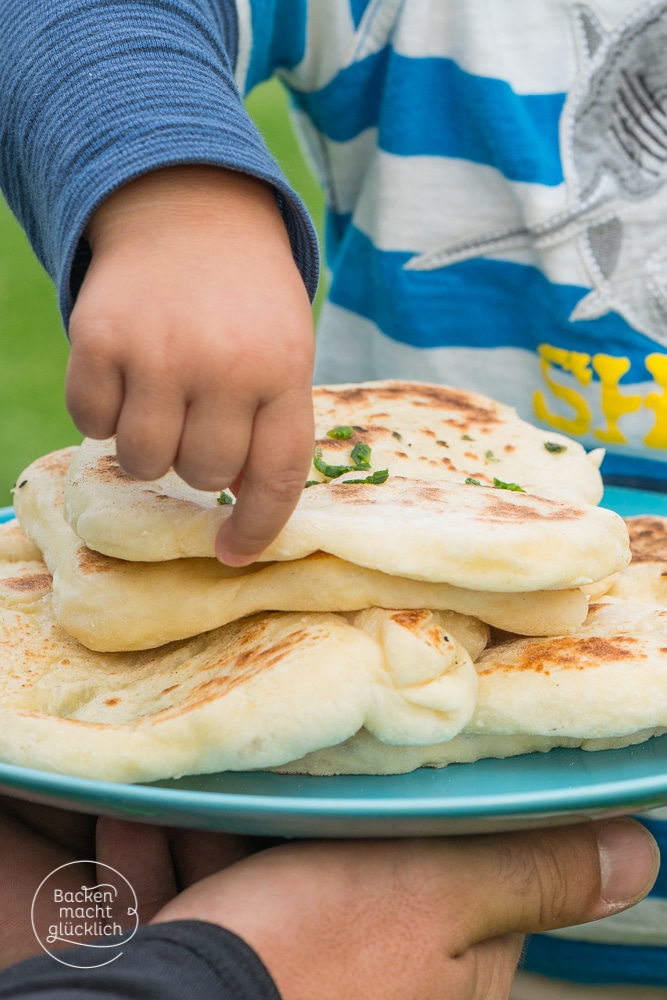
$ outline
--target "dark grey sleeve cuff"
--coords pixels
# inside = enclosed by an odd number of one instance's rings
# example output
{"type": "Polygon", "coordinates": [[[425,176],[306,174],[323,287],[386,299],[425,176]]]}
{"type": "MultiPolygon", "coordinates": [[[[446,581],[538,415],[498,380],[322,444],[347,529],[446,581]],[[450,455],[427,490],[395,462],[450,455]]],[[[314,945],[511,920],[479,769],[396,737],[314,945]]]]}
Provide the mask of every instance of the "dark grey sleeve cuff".
{"type": "MultiPolygon", "coordinates": [[[[179,921],[140,927],[132,939],[122,946],[122,954],[114,961],[101,967],[82,968],[81,949],[60,951],[57,955],[65,961],[70,957],[77,967],[63,964],[47,955],[22,962],[0,973],[0,1000],[19,997],[27,1000],[182,1000],[280,1000],[280,995],[267,970],[255,952],[235,934],[210,923],[195,921],[179,921]]],[[[90,962],[94,965],[99,962],[99,952],[92,951],[90,962]]]]}

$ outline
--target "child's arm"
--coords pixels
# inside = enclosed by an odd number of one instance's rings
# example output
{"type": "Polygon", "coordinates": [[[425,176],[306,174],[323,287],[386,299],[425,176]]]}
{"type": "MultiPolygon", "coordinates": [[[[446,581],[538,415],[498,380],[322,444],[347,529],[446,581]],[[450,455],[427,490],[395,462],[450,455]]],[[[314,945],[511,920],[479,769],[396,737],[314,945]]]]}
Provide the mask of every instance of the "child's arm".
{"type": "Polygon", "coordinates": [[[311,463],[313,443],[311,389],[314,337],[309,298],[293,257],[284,221],[270,185],[244,174],[216,167],[186,166],[162,169],[133,180],[106,199],[91,217],[86,234],[93,256],[71,316],[69,330],[72,347],[67,380],[67,403],[76,425],[86,436],[105,437],[116,432],[119,463],[132,477],[154,480],[171,466],[194,487],[217,491],[242,479],[234,512],[219,534],[217,552],[224,561],[239,564],[251,561],[271,542],[297,504],[311,463]]]}
{"type": "MultiPolygon", "coordinates": [[[[78,426],[90,436],[118,430],[120,460],[133,475],[152,477],[173,461],[190,483],[216,488],[244,475],[238,506],[221,535],[218,552],[231,561],[247,561],[273,538],[297,501],[311,455],[310,373],[313,344],[307,294],[314,295],[318,269],[316,236],[302,204],[289,187],[246,112],[233,75],[240,23],[231,0],[176,0],[148,5],[140,0],[69,0],[56,6],[45,1],[7,0],[3,14],[3,57],[0,61],[0,184],[41,262],[57,284],[62,316],[73,342],[67,397],[78,426]]],[[[261,33],[250,76],[241,69],[242,86],[269,77],[274,72],[274,51],[261,33]]],[[[284,10],[282,28],[299,33],[299,3],[284,10]]]]}

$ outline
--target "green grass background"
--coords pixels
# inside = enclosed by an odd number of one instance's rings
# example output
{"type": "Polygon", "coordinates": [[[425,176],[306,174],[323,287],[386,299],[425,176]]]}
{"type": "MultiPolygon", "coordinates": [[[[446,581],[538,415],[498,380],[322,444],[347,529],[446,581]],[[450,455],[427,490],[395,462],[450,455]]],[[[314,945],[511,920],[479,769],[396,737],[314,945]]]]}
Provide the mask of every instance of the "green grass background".
{"type": "MultiPolygon", "coordinates": [[[[64,402],[64,383],[68,346],[58,310],[55,289],[36,259],[21,229],[4,202],[0,198],[0,506],[11,504],[11,488],[22,470],[37,457],[49,451],[79,442],[81,438],[67,413],[64,402]]],[[[323,209],[322,194],[299,150],[288,119],[285,93],[276,81],[258,87],[248,98],[248,108],[264,135],[269,147],[283,167],[290,181],[306,202],[321,233],[323,209]]],[[[323,292],[321,287],[315,305],[316,312],[323,292]]]]}

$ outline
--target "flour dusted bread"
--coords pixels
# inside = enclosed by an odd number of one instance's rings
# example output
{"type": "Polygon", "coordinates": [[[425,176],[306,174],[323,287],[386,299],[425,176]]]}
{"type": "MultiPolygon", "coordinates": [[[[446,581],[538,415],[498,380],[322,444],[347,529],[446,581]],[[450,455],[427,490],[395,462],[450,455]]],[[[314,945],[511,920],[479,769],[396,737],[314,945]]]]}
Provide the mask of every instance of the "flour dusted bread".
{"type": "Polygon", "coordinates": [[[0,759],[8,763],[110,781],[146,781],[186,774],[257,768],[311,774],[354,773],[380,774],[550,749],[557,746],[603,749],[636,743],[667,730],[667,609],[619,600],[594,604],[584,626],[573,635],[547,638],[496,637],[496,643],[485,647],[487,635],[472,618],[425,610],[399,611],[371,608],[354,614],[274,613],[252,616],[207,633],[153,650],[129,653],[92,653],[58,626],[52,614],[48,570],[39,560],[12,559],[4,553],[5,536],[17,533],[14,525],[0,529],[0,640],[4,652],[0,671],[0,759]]]}
{"type": "MultiPolygon", "coordinates": [[[[467,623],[430,611],[398,612],[370,609],[351,619],[332,614],[273,614],[253,616],[201,635],[154,650],[131,653],[92,653],[63,631],[53,618],[45,566],[24,561],[11,563],[12,575],[4,575],[0,593],[0,641],[4,652],[0,666],[0,758],[3,762],[111,781],[146,781],[186,774],[269,767],[348,738],[362,727],[384,741],[419,743],[450,739],[468,722],[474,710],[478,680],[471,658],[478,655],[487,637],[467,623]]],[[[0,567],[5,574],[3,543],[7,528],[0,528],[0,567]]]]}
{"type": "Polygon", "coordinates": [[[302,557],[319,548],[352,562],[395,575],[425,580],[438,580],[469,589],[509,593],[577,587],[591,583],[621,569],[629,560],[626,528],[619,516],[605,508],[529,494],[451,482],[420,483],[395,477],[390,491],[368,485],[356,487],[358,495],[341,483],[312,490],[312,501],[296,512],[274,544],[263,555],[268,558],[284,559],[302,557]]]}
{"type": "MultiPolygon", "coordinates": [[[[347,561],[390,574],[453,584],[471,589],[520,591],[575,586],[583,579],[595,580],[614,570],[601,567],[623,564],[628,541],[618,518],[595,508],[603,492],[595,457],[568,438],[527,425],[512,409],[478,394],[423,383],[381,382],[356,385],[322,386],[314,388],[317,442],[311,482],[284,531],[262,558],[292,561],[321,549],[347,561]],[[328,481],[326,474],[360,462],[366,467],[345,472],[328,481]],[[359,481],[387,469],[389,477],[380,484],[359,481]],[[471,555],[462,574],[456,543],[471,555]],[[331,437],[328,433],[342,427],[349,436],[331,437]],[[581,544],[584,548],[578,566],[571,565],[581,544]],[[564,550],[570,554],[567,566],[562,564],[564,550]],[[521,582],[516,577],[518,565],[523,566],[521,582]],[[604,534],[606,545],[595,544],[604,534]]],[[[232,508],[218,505],[215,494],[190,489],[172,472],[156,483],[138,483],[125,476],[115,460],[115,443],[86,440],[72,461],[65,498],[65,513],[70,525],[89,547],[118,558],[142,561],[213,555],[216,530],[232,508]]]]}
{"type": "Polygon", "coordinates": [[[592,604],[586,623],[574,635],[544,639],[509,637],[486,648],[476,662],[479,684],[476,709],[465,729],[450,741],[432,746],[387,746],[364,730],[342,744],[316,752],[279,770],[319,774],[350,773],[398,773],[422,766],[442,766],[456,762],[469,762],[488,757],[506,757],[558,747],[581,747],[590,751],[628,746],[667,732],[667,609],[621,600],[611,603],[592,604]]]}
{"type": "Polygon", "coordinates": [[[571,631],[583,622],[589,605],[579,588],[525,593],[494,593],[392,576],[318,551],[299,561],[256,564],[246,569],[231,569],[210,558],[187,558],[147,563],[114,559],[87,548],[63,518],[63,498],[67,469],[78,450],[70,448],[42,457],[25,470],[15,491],[15,506],[23,527],[42,552],[53,575],[53,612],[63,628],[91,649],[112,651],[148,648],[206,631],[249,614],[267,610],[348,612],[376,606],[398,610],[427,608],[454,611],[520,634],[555,634],[571,631]]]}
{"type": "Polygon", "coordinates": [[[570,635],[528,638],[497,633],[476,661],[479,684],[475,714],[462,732],[446,743],[429,746],[387,746],[364,729],[341,744],[317,751],[280,767],[281,771],[324,775],[342,773],[404,773],[422,766],[436,766],[547,751],[557,747],[579,747],[591,751],[629,746],[667,732],[667,584],[667,517],[639,516],[627,518],[633,561],[610,582],[609,594],[592,603],[585,623],[570,635]]]}
{"type": "Polygon", "coordinates": [[[260,562],[241,570],[224,567],[213,558],[213,537],[233,507],[188,487],[172,473],[155,483],[134,483],[117,466],[113,441],[85,443],[38,459],[18,479],[14,503],[21,526],[0,530],[0,760],[106,780],[138,781],[225,770],[271,769],[304,773],[391,773],[567,746],[594,749],[633,744],[667,730],[667,610],[651,592],[644,603],[629,599],[629,530],[621,517],[598,505],[603,485],[595,462],[574,441],[528,426],[510,409],[478,395],[414,383],[389,382],[315,389],[318,437],[311,480],[293,516],[260,562]]]}
{"type": "Polygon", "coordinates": [[[638,600],[667,606],[667,518],[655,515],[642,515],[625,519],[629,532],[632,557],[631,563],[615,580],[609,591],[610,596],[631,600],[638,600]]]}
{"type": "MultiPolygon", "coordinates": [[[[621,517],[603,507],[464,483],[416,481],[395,476],[380,486],[368,484],[346,486],[336,481],[305,490],[299,506],[275,542],[263,554],[262,561],[294,561],[322,551],[349,563],[392,576],[448,584],[458,588],[499,593],[523,593],[544,590],[564,590],[593,583],[620,570],[629,560],[627,531],[621,517]]],[[[213,494],[200,494],[191,503],[173,495],[170,484],[176,480],[175,493],[184,494],[183,483],[171,474],[155,484],[137,483],[126,479],[110,451],[104,462],[108,474],[119,482],[114,504],[106,505],[104,488],[99,490],[99,523],[123,542],[118,547],[83,538],[87,546],[97,551],[113,549],[117,559],[144,552],[146,561],[172,561],[178,551],[185,558],[184,546],[161,544],[196,532],[203,544],[192,546],[192,557],[212,557],[216,529],[232,508],[219,506],[213,494]],[[161,557],[154,560],[148,550],[157,539],[161,557]],[[121,516],[123,496],[127,502],[127,519],[121,516]]],[[[77,482],[81,451],[74,453],[68,482],[77,482]]],[[[82,520],[68,517],[81,538],[82,520]]],[[[20,493],[15,493],[15,505],[24,507],[20,493]]],[[[64,513],[72,514],[66,491],[64,513]]]]}

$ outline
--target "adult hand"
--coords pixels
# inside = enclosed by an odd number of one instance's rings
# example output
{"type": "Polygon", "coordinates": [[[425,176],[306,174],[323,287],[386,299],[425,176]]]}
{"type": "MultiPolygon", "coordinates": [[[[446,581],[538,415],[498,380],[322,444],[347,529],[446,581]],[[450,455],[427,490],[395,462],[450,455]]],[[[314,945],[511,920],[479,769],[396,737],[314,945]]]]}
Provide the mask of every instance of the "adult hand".
{"type": "Polygon", "coordinates": [[[104,439],[116,433],[118,462],[129,475],[140,480],[156,480],[172,466],[192,487],[212,491],[233,487],[238,501],[219,532],[216,549],[219,559],[238,566],[252,561],[274,539],[296,506],[311,465],[314,436],[311,389],[314,348],[313,318],[307,293],[294,261],[288,235],[271,187],[239,172],[204,165],[164,168],[137,178],[109,196],[95,212],[86,231],[93,256],[72,313],[69,329],[71,348],[67,377],[67,404],[76,426],[87,436],[104,439]]]}
{"type": "Polygon", "coordinates": [[[293,843],[257,853],[179,894],[158,912],[153,922],[193,918],[218,923],[242,937],[262,957],[284,1000],[444,1000],[501,1000],[508,997],[525,933],[544,931],[599,918],[637,903],[651,888],[659,866],[656,844],[648,833],[631,819],[529,832],[426,840],[293,843]]]}
{"type": "MultiPolygon", "coordinates": [[[[181,890],[242,858],[258,845],[249,838],[200,831],[172,829],[88,815],[0,795],[0,882],[3,891],[2,920],[0,927],[0,968],[42,952],[31,923],[31,908],[38,885],[54,870],[72,862],[87,862],[63,869],[58,878],[58,888],[76,893],[83,883],[92,886],[99,880],[95,862],[99,861],[116,869],[129,881],[137,896],[140,922],[145,923],[181,890]]],[[[54,902],[50,919],[45,904],[39,911],[45,925],[59,921],[59,906],[54,902]]]]}

